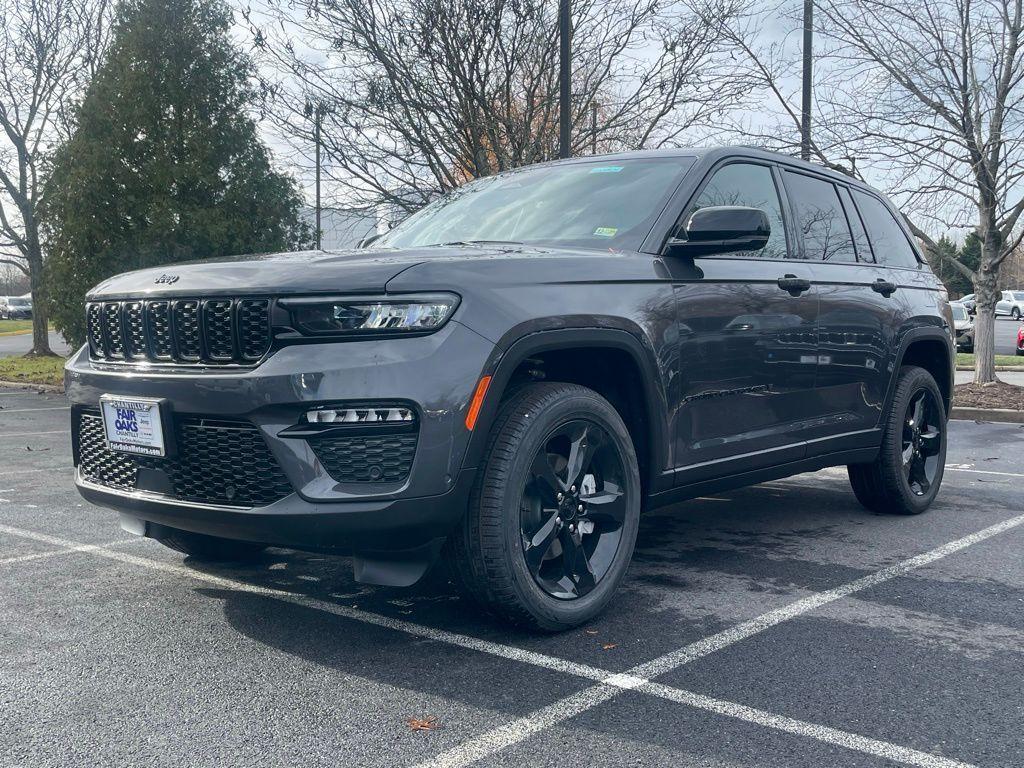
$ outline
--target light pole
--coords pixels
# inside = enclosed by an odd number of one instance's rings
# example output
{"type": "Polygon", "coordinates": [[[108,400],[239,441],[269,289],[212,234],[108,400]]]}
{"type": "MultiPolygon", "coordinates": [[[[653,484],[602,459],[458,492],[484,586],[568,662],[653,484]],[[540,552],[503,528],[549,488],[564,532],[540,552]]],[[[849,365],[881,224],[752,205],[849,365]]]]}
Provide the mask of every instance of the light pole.
{"type": "Polygon", "coordinates": [[[315,160],[315,225],[316,229],[315,240],[316,250],[322,250],[321,212],[322,208],[321,203],[321,131],[322,109],[321,104],[316,104],[314,111],[315,160]]]}
{"type": "Polygon", "coordinates": [[[560,0],[559,5],[560,72],[559,83],[560,87],[559,102],[559,157],[566,158],[571,157],[570,136],[571,123],[570,104],[570,91],[571,69],[570,64],[571,46],[570,0],[560,0]]]}
{"type": "Polygon", "coordinates": [[[812,62],[813,22],[813,0],[804,0],[803,21],[803,57],[802,88],[801,139],[801,158],[806,161],[810,159],[811,135],[812,62]]]}

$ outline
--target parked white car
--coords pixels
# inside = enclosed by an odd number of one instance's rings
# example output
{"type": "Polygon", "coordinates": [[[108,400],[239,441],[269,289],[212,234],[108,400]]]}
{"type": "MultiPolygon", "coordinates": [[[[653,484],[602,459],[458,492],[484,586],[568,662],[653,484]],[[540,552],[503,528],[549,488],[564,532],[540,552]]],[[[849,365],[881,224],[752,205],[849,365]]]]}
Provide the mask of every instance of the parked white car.
{"type": "Polygon", "coordinates": [[[1007,316],[1019,321],[1024,314],[1024,291],[1002,291],[1002,299],[996,304],[995,313],[996,317],[1003,316],[1007,316]]]}

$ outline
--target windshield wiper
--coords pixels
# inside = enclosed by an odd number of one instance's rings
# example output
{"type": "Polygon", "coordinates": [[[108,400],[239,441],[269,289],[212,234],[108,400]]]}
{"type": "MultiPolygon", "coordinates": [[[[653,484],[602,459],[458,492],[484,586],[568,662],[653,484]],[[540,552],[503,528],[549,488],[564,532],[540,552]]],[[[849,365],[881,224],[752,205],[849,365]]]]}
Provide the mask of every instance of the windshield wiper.
{"type": "Polygon", "coordinates": [[[496,240],[476,239],[478,240],[459,240],[439,243],[429,244],[423,247],[467,246],[476,245],[523,245],[523,243],[518,241],[496,240]]]}

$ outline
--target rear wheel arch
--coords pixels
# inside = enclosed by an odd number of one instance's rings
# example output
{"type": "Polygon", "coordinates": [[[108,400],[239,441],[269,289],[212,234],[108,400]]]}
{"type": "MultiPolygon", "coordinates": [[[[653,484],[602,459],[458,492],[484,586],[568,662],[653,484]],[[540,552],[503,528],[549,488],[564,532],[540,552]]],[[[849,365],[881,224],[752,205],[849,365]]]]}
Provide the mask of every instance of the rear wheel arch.
{"type": "Polygon", "coordinates": [[[630,331],[610,328],[573,328],[539,331],[520,337],[495,356],[482,373],[492,378],[466,453],[465,468],[478,466],[486,445],[487,437],[502,402],[519,387],[529,382],[544,381],[580,384],[601,394],[616,408],[629,430],[640,462],[642,483],[646,493],[650,491],[665,468],[668,447],[667,402],[664,382],[653,351],[630,331]]]}
{"type": "Polygon", "coordinates": [[[895,366],[887,400],[887,409],[891,403],[900,369],[904,366],[916,366],[927,370],[935,380],[943,397],[943,403],[948,414],[951,406],[953,390],[953,368],[954,358],[949,337],[940,330],[936,329],[917,329],[909,333],[904,340],[895,366]]]}

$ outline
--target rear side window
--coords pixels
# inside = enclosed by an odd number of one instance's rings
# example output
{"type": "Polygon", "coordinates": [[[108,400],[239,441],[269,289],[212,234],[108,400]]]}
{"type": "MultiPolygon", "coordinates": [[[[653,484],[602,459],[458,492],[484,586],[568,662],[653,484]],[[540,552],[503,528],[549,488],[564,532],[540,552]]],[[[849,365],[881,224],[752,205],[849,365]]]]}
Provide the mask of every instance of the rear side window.
{"type": "Polygon", "coordinates": [[[762,250],[741,252],[740,256],[773,259],[786,259],[788,254],[780,200],[770,167],[749,163],[731,163],[716,171],[690,207],[687,216],[702,208],[717,206],[745,206],[758,208],[764,211],[770,223],[771,231],[768,243],[762,250]]]}
{"type": "Polygon", "coordinates": [[[913,268],[919,267],[914,250],[904,232],[889,209],[879,199],[854,189],[853,194],[857,205],[863,218],[877,263],[889,266],[913,268]]]}
{"type": "Polygon", "coordinates": [[[802,174],[785,171],[786,186],[797,222],[798,233],[802,240],[806,258],[819,261],[846,262],[856,262],[856,253],[852,234],[835,186],[830,182],[802,174]]]}

